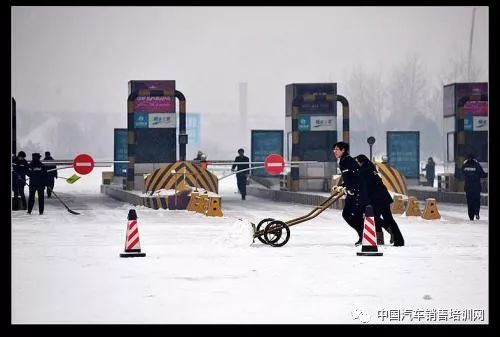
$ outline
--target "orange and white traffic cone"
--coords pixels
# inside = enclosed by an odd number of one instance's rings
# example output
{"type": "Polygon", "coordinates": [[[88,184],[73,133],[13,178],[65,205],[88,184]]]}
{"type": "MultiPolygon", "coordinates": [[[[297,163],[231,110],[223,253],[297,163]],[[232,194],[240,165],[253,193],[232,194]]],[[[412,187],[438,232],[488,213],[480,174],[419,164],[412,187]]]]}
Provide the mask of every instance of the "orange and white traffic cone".
{"type": "Polygon", "coordinates": [[[131,209],[128,214],[128,222],[125,241],[125,251],[122,253],[120,253],[120,257],[143,257],[147,255],[141,252],[140,244],[139,239],[139,234],[137,222],[137,216],[135,210],[131,209]]]}
{"type": "Polygon", "coordinates": [[[373,209],[371,205],[367,205],[365,210],[364,225],[362,243],[362,248],[361,252],[357,252],[357,256],[382,256],[383,254],[382,252],[378,252],[377,243],[377,237],[376,233],[373,209]]]}

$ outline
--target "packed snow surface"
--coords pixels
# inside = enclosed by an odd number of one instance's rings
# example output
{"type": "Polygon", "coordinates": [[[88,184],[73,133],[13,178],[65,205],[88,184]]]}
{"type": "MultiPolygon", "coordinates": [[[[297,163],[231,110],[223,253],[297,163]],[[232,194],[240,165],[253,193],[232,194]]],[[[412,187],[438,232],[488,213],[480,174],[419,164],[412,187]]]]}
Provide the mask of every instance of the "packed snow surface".
{"type": "MultiPolygon", "coordinates": [[[[256,240],[252,244],[252,224],[269,217],[285,221],[307,214],[313,206],[271,201],[250,196],[244,202],[237,192],[236,179],[233,175],[219,182],[223,217],[210,217],[184,210],[155,210],[118,201],[100,193],[101,172],[110,168],[95,168],[93,172],[71,185],[60,179],[56,180],[55,192],[72,209],[82,214],[72,215],[54,198],[46,199],[45,213],[39,216],[37,205],[30,216],[22,211],[12,212],[12,323],[294,323],[375,324],[488,324],[488,208],[482,207],[480,221],[468,222],[466,205],[438,204],[441,220],[433,220],[395,215],[406,242],[404,248],[388,245],[389,237],[385,232],[386,245],[378,247],[382,257],[356,256],[361,247],[353,246],[358,237],[342,218],[340,210],[328,209],[312,220],[292,226],[290,240],[285,246],[277,248],[265,245],[256,240]],[[147,257],[122,258],[118,255],[124,251],[128,209],[137,211],[141,250],[147,257]]],[[[71,176],[72,169],[60,170],[60,176],[71,176]]]]}

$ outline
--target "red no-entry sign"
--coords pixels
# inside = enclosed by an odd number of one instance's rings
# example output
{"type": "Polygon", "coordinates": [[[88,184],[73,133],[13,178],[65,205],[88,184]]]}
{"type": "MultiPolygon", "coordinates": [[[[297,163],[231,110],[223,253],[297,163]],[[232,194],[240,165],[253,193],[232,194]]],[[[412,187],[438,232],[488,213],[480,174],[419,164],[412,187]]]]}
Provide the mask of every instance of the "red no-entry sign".
{"type": "Polygon", "coordinates": [[[278,154],[269,154],[265,159],[264,163],[264,167],[267,173],[271,175],[276,175],[280,174],[283,170],[285,166],[285,162],[283,158],[283,157],[278,154]]]}
{"type": "Polygon", "coordinates": [[[90,155],[86,154],[80,154],[74,158],[73,163],[73,167],[76,172],[82,175],[85,175],[89,173],[93,170],[94,166],[94,161],[92,157],[90,155]]]}

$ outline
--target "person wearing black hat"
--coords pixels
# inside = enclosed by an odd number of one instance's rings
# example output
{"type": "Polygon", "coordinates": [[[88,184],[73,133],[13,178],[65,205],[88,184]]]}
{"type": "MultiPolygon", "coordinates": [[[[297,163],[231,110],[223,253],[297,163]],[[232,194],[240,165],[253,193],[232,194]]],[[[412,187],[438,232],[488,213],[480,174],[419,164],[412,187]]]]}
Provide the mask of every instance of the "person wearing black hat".
{"type": "MultiPolygon", "coordinates": [[[[56,178],[57,178],[57,169],[56,165],[51,165],[45,164],[47,171],[47,198],[51,198],[52,191],[54,187],[54,183],[56,178]]],[[[53,161],[54,159],[55,158],[51,157],[50,152],[46,150],[45,155],[43,161],[53,161]]]]}
{"type": "Polygon", "coordinates": [[[24,187],[26,184],[26,176],[28,172],[28,163],[26,160],[26,155],[24,151],[19,151],[18,155],[12,158],[12,188],[14,193],[13,210],[19,210],[19,200],[21,198],[22,210],[26,210],[27,206],[26,199],[24,191],[24,187]]]}
{"type": "Polygon", "coordinates": [[[481,185],[480,178],[487,178],[487,173],[485,173],[483,169],[479,163],[476,159],[474,154],[470,153],[464,163],[462,167],[462,172],[464,177],[465,183],[464,188],[466,195],[467,204],[468,208],[468,215],[470,220],[473,221],[475,217],[478,221],[480,218],[479,214],[480,208],[480,199],[481,185]]]}
{"type": "Polygon", "coordinates": [[[235,158],[234,162],[239,164],[233,164],[231,170],[231,171],[236,172],[237,183],[238,189],[241,195],[242,200],[246,200],[246,190],[247,178],[250,172],[246,171],[242,172],[237,172],[242,170],[249,169],[249,158],[244,155],[244,149],[240,148],[238,152],[239,155],[235,158]],[[242,164],[246,162],[248,164],[242,164]]]}
{"type": "Polygon", "coordinates": [[[34,205],[35,193],[39,194],[38,195],[38,203],[39,215],[43,214],[44,210],[44,190],[47,183],[47,173],[45,165],[40,161],[41,155],[38,153],[32,153],[32,160],[29,166],[29,170],[28,175],[30,179],[29,188],[28,209],[27,213],[31,214],[34,205]]]}

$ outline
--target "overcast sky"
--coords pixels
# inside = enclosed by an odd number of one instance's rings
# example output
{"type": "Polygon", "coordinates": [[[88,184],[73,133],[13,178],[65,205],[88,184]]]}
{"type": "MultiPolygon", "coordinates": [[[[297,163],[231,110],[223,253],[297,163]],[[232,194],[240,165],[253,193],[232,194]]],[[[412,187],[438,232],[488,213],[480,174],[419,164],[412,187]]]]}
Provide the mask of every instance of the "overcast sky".
{"type": "MultiPolygon", "coordinates": [[[[472,7],[12,7],[12,93],[19,111],[63,111],[69,115],[90,112],[116,116],[118,127],[126,127],[126,102],[129,80],[176,80],[176,88],[186,95],[187,111],[205,114],[238,114],[238,82],[248,82],[248,115],[284,116],[285,85],[290,83],[311,82],[337,82],[340,95],[346,71],[356,66],[384,70],[402,62],[409,53],[418,52],[432,77],[437,75],[455,54],[468,51],[472,13],[472,7]]],[[[487,73],[488,55],[488,7],[477,7],[475,20],[473,60],[483,65],[487,73]]]]}

